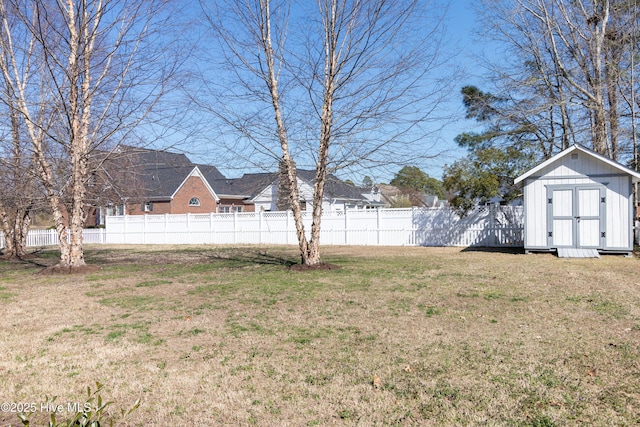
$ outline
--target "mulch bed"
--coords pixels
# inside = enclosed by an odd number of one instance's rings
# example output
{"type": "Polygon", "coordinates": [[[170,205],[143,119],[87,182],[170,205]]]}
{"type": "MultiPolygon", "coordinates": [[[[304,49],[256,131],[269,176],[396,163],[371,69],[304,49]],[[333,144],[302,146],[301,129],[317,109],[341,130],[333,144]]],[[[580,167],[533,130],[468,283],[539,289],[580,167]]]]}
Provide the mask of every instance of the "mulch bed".
{"type": "Polygon", "coordinates": [[[52,275],[64,275],[87,274],[92,273],[99,270],[100,266],[91,265],[87,265],[79,267],[65,267],[67,266],[53,265],[55,266],[50,266],[43,269],[38,274],[47,276],[52,275]]]}

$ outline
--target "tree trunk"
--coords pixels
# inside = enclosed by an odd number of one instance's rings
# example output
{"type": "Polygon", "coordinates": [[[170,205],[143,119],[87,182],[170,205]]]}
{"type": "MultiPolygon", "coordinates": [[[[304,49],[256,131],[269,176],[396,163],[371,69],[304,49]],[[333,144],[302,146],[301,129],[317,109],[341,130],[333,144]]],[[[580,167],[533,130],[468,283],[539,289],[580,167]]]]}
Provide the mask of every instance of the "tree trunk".
{"type": "Polygon", "coordinates": [[[12,152],[12,171],[7,171],[13,188],[6,192],[12,195],[7,202],[3,202],[0,208],[0,213],[6,245],[4,258],[20,258],[26,255],[26,241],[30,223],[30,213],[34,196],[34,187],[31,176],[26,171],[27,165],[24,161],[21,140],[19,114],[15,107],[14,100],[14,93],[5,79],[6,89],[6,102],[9,112],[11,128],[12,152]],[[7,205],[12,206],[7,209],[7,205]]]}
{"type": "Polygon", "coordinates": [[[30,208],[22,209],[16,212],[16,217],[14,225],[13,240],[13,245],[14,251],[12,255],[18,258],[24,257],[27,253],[26,245],[27,243],[27,237],[29,230],[31,219],[29,214],[30,208]]]}
{"type": "MultiPolygon", "coordinates": [[[[287,167],[282,159],[279,163],[278,183],[277,194],[276,211],[286,211],[291,209],[290,197],[291,191],[290,184],[287,173],[287,167]]],[[[295,169],[295,162],[294,167],[295,169]]]]}
{"type": "MultiPolygon", "coordinates": [[[[311,235],[307,257],[304,261],[306,265],[316,265],[321,263],[320,250],[320,243],[321,221],[323,209],[324,190],[327,176],[327,167],[333,119],[333,105],[336,75],[336,51],[335,10],[331,10],[330,15],[332,19],[327,19],[325,26],[325,38],[326,42],[325,51],[325,67],[324,90],[318,154],[314,187],[313,216],[311,235]]],[[[336,4],[332,4],[333,9],[336,4]]]]}
{"type": "Polygon", "coordinates": [[[298,242],[303,263],[304,265],[308,252],[308,243],[306,238],[300,202],[299,192],[297,184],[297,173],[295,164],[290,154],[288,137],[280,105],[280,96],[278,88],[278,80],[276,70],[276,65],[275,53],[272,45],[270,0],[264,0],[259,3],[261,18],[263,24],[260,29],[261,33],[261,47],[265,55],[267,70],[266,81],[270,95],[276,123],[278,137],[283,155],[281,161],[283,172],[282,176],[286,179],[285,185],[289,188],[289,204],[293,214],[298,242]]]}
{"type": "Polygon", "coordinates": [[[2,227],[2,231],[4,235],[5,243],[3,258],[8,259],[24,257],[27,253],[26,246],[30,223],[30,206],[24,207],[17,207],[9,211],[6,207],[0,205],[0,222],[2,227]]]}
{"type": "Polygon", "coordinates": [[[589,44],[590,61],[593,68],[590,76],[589,71],[585,70],[587,76],[587,80],[590,84],[592,89],[593,97],[591,104],[592,105],[594,122],[593,127],[593,149],[598,153],[606,156],[608,151],[607,114],[604,100],[606,91],[604,78],[603,53],[605,40],[605,36],[609,19],[609,1],[604,0],[602,10],[592,16],[593,30],[589,44]]]}
{"type": "Polygon", "coordinates": [[[608,151],[607,136],[607,117],[603,99],[599,94],[596,98],[596,102],[592,104],[593,118],[593,129],[592,142],[593,150],[598,153],[606,156],[608,151]]]}
{"type": "Polygon", "coordinates": [[[10,223],[11,223],[9,216],[4,206],[0,206],[0,221],[2,228],[4,239],[5,244],[3,258],[10,258],[15,254],[15,249],[13,244],[14,240],[12,235],[13,233],[13,228],[10,223]]]}
{"type": "Polygon", "coordinates": [[[610,27],[608,41],[606,48],[605,76],[609,109],[608,115],[609,119],[609,128],[611,147],[610,157],[617,162],[618,159],[619,124],[618,89],[619,73],[622,51],[622,47],[617,39],[617,31],[614,27],[610,27]]]}

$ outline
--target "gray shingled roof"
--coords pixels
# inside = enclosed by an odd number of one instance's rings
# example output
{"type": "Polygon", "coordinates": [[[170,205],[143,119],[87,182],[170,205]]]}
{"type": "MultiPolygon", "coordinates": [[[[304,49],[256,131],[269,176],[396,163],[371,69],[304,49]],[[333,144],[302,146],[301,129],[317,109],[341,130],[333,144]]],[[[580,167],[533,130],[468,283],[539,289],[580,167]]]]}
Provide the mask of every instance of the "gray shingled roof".
{"type": "MultiPolygon", "coordinates": [[[[369,191],[368,190],[349,184],[341,180],[332,174],[328,174],[324,193],[326,198],[336,199],[357,200],[361,200],[364,198],[362,194],[369,191]]],[[[298,176],[312,185],[315,181],[315,170],[305,170],[297,169],[298,176]]]]}
{"type": "MultiPolygon", "coordinates": [[[[207,177],[211,186],[218,195],[242,195],[250,198],[254,198],[267,187],[272,184],[277,184],[278,177],[278,173],[250,173],[236,179],[223,179],[211,180],[207,177]]],[[[342,181],[330,173],[327,178],[325,190],[325,197],[336,199],[359,200],[363,199],[362,193],[367,191],[367,190],[353,186],[342,181]]],[[[298,169],[297,174],[298,178],[312,185],[315,180],[315,170],[308,170],[298,169]]]]}
{"type": "MultiPolygon", "coordinates": [[[[112,162],[128,170],[132,180],[140,184],[143,189],[144,197],[150,200],[165,200],[170,198],[193,170],[197,166],[190,161],[186,155],[162,150],[156,150],[120,145],[113,155],[112,162]]],[[[206,165],[206,171],[209,175],[223,177],[221,173],[213,166],[206,165]]],[[[202,174],[206,172],[201,170],[202,174]]]]}
{"type": "MultiPolygon", "coordinates": [[[[186,155],[162,150],[156,150],[120,145],[110,157],[108,166],[126,170],[132,184],[139,185],[143,190],[144,198],[151,200],[165,200],[170,198],[193,170],[197,166],[215,193],[219,196],[228,196],[246,198],[250,199],[256,196],[270,185],[277,182],[278,173],[254,173],[244,174],[241,178],[227,179],[215,166],[192,163],[186,155]]],[[[354,200],[363,200],[362,193],[369,191],[346,183],[329,173],[325,189],[325,197],[331,199],[354,200]]],[[[315,170],[298,169],[297,173],[299,178],[313,186],[315,179],[315,170]]]]}
{"type": "Polygon", "coordinates": [[[218,174],[202,171],[205,177],[214,191],[219,196],[230,196],[248,198],[253,197],[277,179],[277,174],[273,173],[259,173],[245,174],[240,178],[231,179],[225,178],[222,174],[218,174]]]}

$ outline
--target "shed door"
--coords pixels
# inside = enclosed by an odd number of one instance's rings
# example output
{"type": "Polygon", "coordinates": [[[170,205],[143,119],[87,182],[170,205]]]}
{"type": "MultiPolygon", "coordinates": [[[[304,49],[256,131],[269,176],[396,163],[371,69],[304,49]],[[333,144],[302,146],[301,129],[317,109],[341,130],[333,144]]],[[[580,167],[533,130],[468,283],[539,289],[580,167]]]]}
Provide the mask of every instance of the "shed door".
{"type": "Polygon", "coordinates": [[[572,187],[550,188],[550,196],[549,223],[552,227],[549,231],[549,247],[568,247],[597,248],[602,247],[601,243],[602,233],[601,228],[604,223],[604,200],[603,187],[584,186],[572,187]]]}
{"type": "Polygon", "coordinates": [[[600,238],[601,218],[600,205],[601,201],[599,188],[576,188],[578,196],[576,223],[577,223],[577,239],[576,246],[586,248],[596,248],[600,247],[600,238]]]}

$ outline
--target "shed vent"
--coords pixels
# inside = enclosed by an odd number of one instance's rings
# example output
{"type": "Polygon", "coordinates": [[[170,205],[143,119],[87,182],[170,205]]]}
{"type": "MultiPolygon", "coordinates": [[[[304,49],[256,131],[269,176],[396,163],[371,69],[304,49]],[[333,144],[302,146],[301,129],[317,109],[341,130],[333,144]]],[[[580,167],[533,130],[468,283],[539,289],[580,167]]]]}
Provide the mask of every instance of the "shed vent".
{"type": "Polygon", "coordinates": [[[572,153],[571,155],[571,159],[574,160],[578,159],[578,155],[579,157],[578,153],[572,153]]]}

